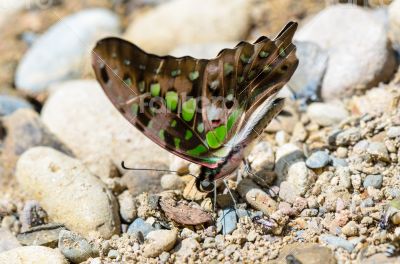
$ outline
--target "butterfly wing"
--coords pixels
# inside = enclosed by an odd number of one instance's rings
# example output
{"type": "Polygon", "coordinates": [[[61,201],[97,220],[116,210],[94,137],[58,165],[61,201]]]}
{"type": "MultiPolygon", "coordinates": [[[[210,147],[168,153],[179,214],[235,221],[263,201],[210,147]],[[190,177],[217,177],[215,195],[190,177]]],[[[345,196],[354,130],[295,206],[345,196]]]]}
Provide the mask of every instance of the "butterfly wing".
{"type": "Polygon", "coordinates": [[[197,60],[191,57],[176,58],[169,56],[160,57],[146,53],[133,44],[118,38],[108,38],[99,41],[93,51],[93,65],[96,76],[104,91],[115,106],[124,116],[131,123],[149,138],[162,147],[177,155],[190,161],[210,167],[215,167],[220,158],[213,157],[209,147],[204,140],[205,136],[204,126],[202,122],[201,106],[196,99],[201,97],[201,77],[207,64],[207,60],[197,60]]]}

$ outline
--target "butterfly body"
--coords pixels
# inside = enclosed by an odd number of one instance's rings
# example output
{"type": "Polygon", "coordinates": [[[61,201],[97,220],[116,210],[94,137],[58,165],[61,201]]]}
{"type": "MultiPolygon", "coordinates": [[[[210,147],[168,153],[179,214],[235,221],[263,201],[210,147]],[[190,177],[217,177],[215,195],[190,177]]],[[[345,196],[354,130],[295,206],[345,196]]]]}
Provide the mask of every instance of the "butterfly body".
{"type": "Polygon", "coordinates": [[[256,140],[268,124],[283,108],[283,100],[275,97],[277,93],[290,78],[298,64],[292,39],[298,24],[290,22],[274,40],[262,37],[252,44],[245,42],[239,43],[235,48],[222,50],[216,58],[211,60],[197,59],[190,57],[157,56],[145,52],[133,44],[118,38],[109,38],[99,41],[93,51],[93,66],[98,80],[108,97],[125,118],[149,138],[159,145],[177,156],[202,165],[201,172],[197,180],[197,187],[201,190],[208,191],[215,180],[222,179],[236,171],[256,140]]]}

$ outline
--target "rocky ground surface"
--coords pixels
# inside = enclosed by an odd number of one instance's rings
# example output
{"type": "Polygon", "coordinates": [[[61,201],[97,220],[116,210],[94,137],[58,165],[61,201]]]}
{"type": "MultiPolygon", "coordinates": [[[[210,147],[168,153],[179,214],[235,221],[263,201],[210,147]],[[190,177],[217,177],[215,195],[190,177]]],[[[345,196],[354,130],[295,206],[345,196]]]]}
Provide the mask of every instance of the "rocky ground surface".
{"type": "Polygon", "coordinates": [[[299,263],[399,263],[400,241],[400,97],[400,1],[369,1],[369,7],[335,4],[327,5],[324,1],[196,0],[66,1],[38,1],[18,0],[0,4],[0,125],[0,263],[299,263]],[[243,167],[228,182],[237,207],[223,183],[218,187],[217,210],[213,208],[213,196],[195,191],[193,174],[197,174],[200,167],[174,157],[144,137],[116,111],[94,79],[90,64],[90,51],[96,41],[103,36],[122,36],[134,42],[148,52],[211,58],[222,48],[233,46],[242,39],[253,40],[263,34],[273,36],[290,20],[300,21],[300,28],[295,37],[300,66],[288,86],[296,96],[286,87],[281,95],[288,96],[284,114],[272,122],[248,158],[252,168],[251,176],[243,167]],[[132,167],[173,170],[178,173],[126,171],[121,168],[121,160],[132,167]]]}

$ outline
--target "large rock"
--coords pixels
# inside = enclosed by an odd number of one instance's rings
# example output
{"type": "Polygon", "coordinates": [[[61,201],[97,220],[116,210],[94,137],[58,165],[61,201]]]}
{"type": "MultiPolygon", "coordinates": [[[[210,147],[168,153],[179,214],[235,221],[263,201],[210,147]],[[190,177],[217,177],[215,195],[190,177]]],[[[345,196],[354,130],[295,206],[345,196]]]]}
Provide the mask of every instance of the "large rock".
{"type": "Polygon", "coordinates": [[[64,83],[55,87],[55,92],[50,97],[46,103],[42,111],[42,120],[49,128],[54,133],[64,142],[73,149],[74,152],[93,173],[103,178],[108,177],[112,171],[113,166],[121,164],[124,160],[127,166],[134,167],[139,163],[155,160],[169,165],[169,156],[168,152],[159,147],[148,139],[128,122],[115,108],[105,95],[99,85],[94,81],[73,81],[64,83]]]}
{"type": "Polygon", "coordinates": [[[397,52],[400,54],[400,0],[394,0],[389,7],[389,35],[393,45],[397,52]]]}
{"type": "Polygon", "coordinates": [[[246,34],[250,26],[249,5],[249,1],[243,0],[222,0],[218,1],[210,0],[175,0],[161,5],[138,17],[131,23],[126,32],[125,37],[130,40],[148,52],[156,53],[162,55],[168,53],[178,45],[188,43],[201,43],[221,41],[236,41],[242,39],[246,34]]]}
{"type": "Polygon", "coordinates": [[[42,91],[47,88],[49,84],[73,78],[80,76],[85,63],[89,63],[90,50],[96,41],[102,37],[110,35],[118,35],[120,26],[118,17],[110,11],[103,9],[89,9],[72,15],[63,19],[52,27],[38,39],[22,59],[17,69],[15,81],[18,88],[31,93],[37,93],[42,91]]]}
{"type": "Polygon", "coordinates": [[[337,125],[343,120],[349,116],[348,112],[342,104],[338,103],[334,104],[335,103],[312,103],[307,109],[307,114],[310,119],[316,123],[321,126],[328,126],[337,125]]]}
{"type": "Polygon", "coordinates": [[[22,247],[16,248],[12,250],[0,253],[0,264],[21,264],[25,263],[34,264],[68,264],[68,261],[64,257],[57,249],[53,249],[45,247],[37,246],[31,246],[27,247],[22,247]]]}
{"type": "Polygon", "coordinates": [[[393,51],[389,47],[387,39],[387,34],[383,20],[379,18],[371,12],[359,7],[351,5],[334,5],[322,11],[307,23],[298,33],[295,37],[296,40],[314,42],[324,49],[328,51],[329,55],[328,67],[322,85],[322,95],[324,99],[331,99],[345,96],[354,93],[356,89],[367,89],[376,85],[380,82],[389,80],[395,70],[395,60],[393,51]]]}
{"type": "Polygon", "coordinates": [[[120,232],[120,221],[118,213],[118,206],[116,200],[111,192],[107,190],[105,186],[98,177],[93,176],[83,165],[80,161],[76,160],[50,148],[44,147],[37,147],[29,150],[22,155],[17,164],[16,175],[19,184],[23,191],[27,193],[29,197],[37,200],[46,211],[53,222],[61,223],[71,230],[86,236],[99,235],[103,237],[108,238],[120,232]]]}

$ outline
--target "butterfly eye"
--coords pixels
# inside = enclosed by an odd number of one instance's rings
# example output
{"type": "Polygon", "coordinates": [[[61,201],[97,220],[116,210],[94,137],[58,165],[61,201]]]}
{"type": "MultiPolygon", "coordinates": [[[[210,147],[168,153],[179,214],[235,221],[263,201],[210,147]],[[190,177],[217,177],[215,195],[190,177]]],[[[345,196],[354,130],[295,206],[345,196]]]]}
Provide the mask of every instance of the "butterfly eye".
{"type": "Polygon", "coordinates": [[[210,181],[206,179],[207,180],[204,180],[200,181],[199,188],[201,192],[208,192],[206,193],[213,191],[214,189],[214,183],[213,183],[210,181]]]}

